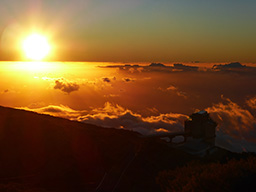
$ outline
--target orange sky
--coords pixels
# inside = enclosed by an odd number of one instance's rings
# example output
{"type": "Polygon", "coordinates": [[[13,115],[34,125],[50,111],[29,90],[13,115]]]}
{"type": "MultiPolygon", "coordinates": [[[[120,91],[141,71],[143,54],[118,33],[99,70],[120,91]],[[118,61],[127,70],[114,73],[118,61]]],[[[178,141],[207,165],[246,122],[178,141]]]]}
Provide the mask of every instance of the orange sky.
{"type": "Polygon", "coordinates": [[[1,39],[0,60],[23,60],[24,56],[18,43],[26,35],[34,31],[38,31],[46,35],[55,47],[55,52],[46,60],[74,61],[151,62],[155,61],[168,62],[188,62],[192,61],[213,62],[227,62],[231,61],[250,62],[256,62],[254,46],[256,42],[255,11],[256,5],[255,1],[249,0],[241,1],[222,0],[211,1],[186,1],[173,0],[169,1],[161,0],[157,1],[147,0],[118,1],[114,0],[106,1],[77,0],[71,1],[59,1],[55,0],[47,1],[38,0],[34,1],[24,0],[17,1],[11,0],[2,0],[0,4],[0,25],[1,39]]]}

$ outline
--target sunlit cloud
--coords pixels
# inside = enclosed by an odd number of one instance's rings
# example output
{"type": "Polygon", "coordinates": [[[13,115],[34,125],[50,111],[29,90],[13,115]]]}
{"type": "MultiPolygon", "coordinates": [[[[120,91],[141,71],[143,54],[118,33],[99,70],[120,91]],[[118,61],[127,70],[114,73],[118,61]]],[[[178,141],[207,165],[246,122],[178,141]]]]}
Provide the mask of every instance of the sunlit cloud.
{"type": "Polygon", "coordinates": [[[63,105],[49,105],[49,106],[38,108],[30,108],[28,107],[18,108],[21,109],[32,111],[39,113],[46,114],[59,117],[66,118],[72,120],[76,120],[78,116],[84,115],[88,113],[88,111],[84,110],[75,110],[70,108],[70,107],[63,105]]]}
{"type": "Polygon", "coordinates": [[[150,113],[155,114],[159,114],[159,110],[154,107],[152,108],[146,108],[146,111],[147,109],[150,113]]]}
{"type": "Polygon", "coordinates": [[[254,97],[249,99],[246,101],[246,102],[248,106],[252,109],[256,109],[256,97],[254,97]]]}
{"type": "Polygon", "coordinates": [[[120,97],[120,95],[116,94],[107,94],[109,95],[104,95],[105,98],[111,98],[120,97]]]}
{"type": "Polygon", "coordinates": [[[213,119],[218,123],[217,142],[221,146],[241,152],[245,149],[249,151],[253,151],[256,146],[256,118],[247,110],[243,108],[229,99],[225,99],[224,103],[219,103],[212,106],[206,109],[210,114],[213,119]]]}
{"type": "Polygon", "coordinates": [[[186,92],[179,90],[179,88],[173,85],[168,86],[167,88],[163,88],[159,87],[158,89],[164,92],[171,92],[176,94],[176,95],[184,98],[187,99],[187,97],[188,97],[186,92]]]}
{"type": "Polygon", "coordinates": [[[183,128],[183,122],[187,117],[186,115],[169,113],[170,114],[161,114],[158,116],[143,117],[139,114],[132,111],[124,108],[118,105],[115,105],[107,102],[103,108],[94,109],[90,114],[80,117],[79,120],[83,122],[90,123],[105,127],[110,127],[121,128],[138,132],[144,135],[155,134],[157,130],[161,128],[166,130],[169,132],[181,131],[183,128]]]}
{"type": "Polygon", "coordinates": [[[146,135],[156,134],[160,132],[172,132],[179,131],[183,130],[183,123],[185,119],[188,119],[186,115],[170,113],[166,114],[162,114],[155,116],[143,117],[139,114],[134,112],[119,105],[106,102],[103,108],[96,108],[88,111],[84,110],[74,110],[67,106],[62,105],[56,106],[52,105],[45,107],[32,109],[30,108],[22,108],[24,109],[34,111],[39,113],[48,114],[73,120],[77,120],[81,122],[93,124],[104,127],[111,128],[125,129],[141,133],[141,134],[146,135]]]}
{"type": "Polygon", "coordinates": [[[178,88],[172,85],[171,85],[165,89],[168,91],[176,91],[178,88]]]}

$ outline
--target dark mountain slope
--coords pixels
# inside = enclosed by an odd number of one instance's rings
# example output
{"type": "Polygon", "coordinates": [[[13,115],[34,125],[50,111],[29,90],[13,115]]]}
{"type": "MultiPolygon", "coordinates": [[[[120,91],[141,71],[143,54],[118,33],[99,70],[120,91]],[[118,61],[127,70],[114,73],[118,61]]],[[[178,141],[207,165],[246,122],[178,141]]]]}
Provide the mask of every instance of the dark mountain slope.
{"type": "Polygon", "coordinates": [[[112,166],[120,161],[121,157],[126,155],[128,151],[133,150],[137,144],[139,138],[136,133],[122,130],[101,128],[96,126],[67,120],[46,115],[41,115],[31,112],[1,107],[0,108],[0,181],[10,181],[27,183],[32,186],[47,188],[54,191],[81,191],[93,189],[97,186],[104,175],[112,166]]]}

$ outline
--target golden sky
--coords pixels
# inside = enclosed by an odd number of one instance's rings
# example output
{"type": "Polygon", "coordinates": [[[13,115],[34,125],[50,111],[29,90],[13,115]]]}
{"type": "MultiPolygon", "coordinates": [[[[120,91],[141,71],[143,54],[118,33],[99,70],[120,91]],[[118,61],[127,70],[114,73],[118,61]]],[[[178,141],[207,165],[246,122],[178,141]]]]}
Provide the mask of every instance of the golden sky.
{"type": "Polygon", "coordinates": [[[108,1],[98,0],[44,0],[33,1],[29,0],[2,0],[0,4],[1,60],[23,60],[25,55],[21,52],[19,43],[28,34],[35,31],[45,34],[54,46],[54,53],[46,59],[49,60],[72,61],[148,62],[156,61],[169,62],[187,62],[191,61],[214,62],[218,61],[223,62],[229,61],[256,62],[255,56],[256,30],[255,21],[256,15],[255,11],[256,2],[252,0],[239,1],[235,0],[217,1],[186,0],[182,1],[178,0],[161,0],[157,1],[149,0],[112,0],[108,1]]]}

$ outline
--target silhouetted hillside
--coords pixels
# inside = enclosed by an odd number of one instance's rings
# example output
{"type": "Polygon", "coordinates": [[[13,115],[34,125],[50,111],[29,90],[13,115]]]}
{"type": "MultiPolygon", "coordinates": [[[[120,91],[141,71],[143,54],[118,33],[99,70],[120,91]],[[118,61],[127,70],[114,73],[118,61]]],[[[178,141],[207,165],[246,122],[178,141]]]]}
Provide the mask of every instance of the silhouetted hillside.
{"type": "Polygon", "coordinates": [[[44,188],[54,191],[81,191],[93,189],[98,185],[105,173],[115,164],[117,164],[121,157],[125,156],[131,147],[137,146],[138,138],[136,133],[122,130],[110,129],[106,129],[95,126],[53,117],[45,115],[41,115],[31,112],[1,107],[0,109],[0,182],[6,183],[13,182],[27,184],[31,187],[44,188]]]}
{"type": "Polygon", "coordinates": [[[203,158],[191,155],[175,148],[170,147],[163,142],[157,139],[142,139],[138,133],[118,129],[104,128],[54,117],[16,109],[0,107],[0,191],[29,191],[52,192],[107,191],[134,191],[161,191],[160,185],[156,183],[157,174],[165,170],[173,170],[179,166],[183,166],[192,161],[198,160],[208,162],[225,162],[227,158],[240,158],[242,155],[229,152],[219,148],[216,153],[203,158]]]}

